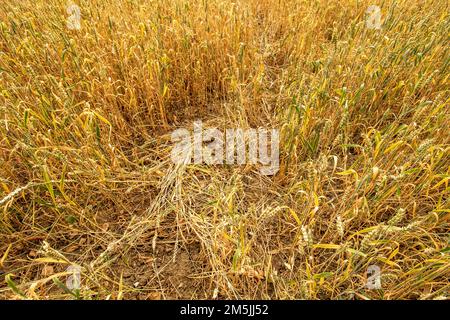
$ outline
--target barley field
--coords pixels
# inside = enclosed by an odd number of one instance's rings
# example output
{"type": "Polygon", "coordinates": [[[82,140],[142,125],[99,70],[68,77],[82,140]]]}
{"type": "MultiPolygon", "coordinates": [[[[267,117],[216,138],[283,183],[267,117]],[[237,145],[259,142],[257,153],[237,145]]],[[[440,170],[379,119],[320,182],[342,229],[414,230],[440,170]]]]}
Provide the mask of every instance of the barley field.
{"type": "Polygon", "coordinates": [[[449,57],[450,3],[445,0],[233,0],[120,0],[1,0],[0,5],[0,299],[432,299],[450,299],[450,130],[449,57]],[[261,175],[258,164],[231,165],[177,164],[171,160],[171,133],[180,127],[191,128],[197,119],[207,128],[275,128],[279,130],[279,169],[274,175],[261,175]],[[369,6],[378,6],[380,27],[371,27],[369,6]],[[375,275],[377,286],[368,286],[375,275]]]}

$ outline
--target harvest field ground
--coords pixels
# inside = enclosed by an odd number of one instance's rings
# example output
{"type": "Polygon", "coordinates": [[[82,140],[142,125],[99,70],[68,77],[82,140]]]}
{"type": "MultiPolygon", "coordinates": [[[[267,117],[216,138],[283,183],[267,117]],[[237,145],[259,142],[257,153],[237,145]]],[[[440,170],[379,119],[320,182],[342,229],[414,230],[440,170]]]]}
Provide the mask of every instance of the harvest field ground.
{"type": "Polygon", "coordinates": [[[346,0],[197,0],[78,0],[71,4],[60,0],[1,0],[0,9],[0,299],[448,299],[450,286],[450,184],[449,57],[450,3],[444,0],[388,0],[384,1],[346,0]],[[274,175],[261,175],[260,164],[177,164],[171,160],[171,133],[178,128],[192,129],[195,120],[201,120],[204,128],[263,128],[279,130],[279,169],[274,175]],[[366,10],[372,5],[380,6],[381,28],[370,28],[366,10]],[[368,270],[376,270],[380,286],[370,287],[368,270]],[[67,10],[75,5],[81,12],[67,10]],[[71,24],[79,17],[80,26],[71,24]]]}

